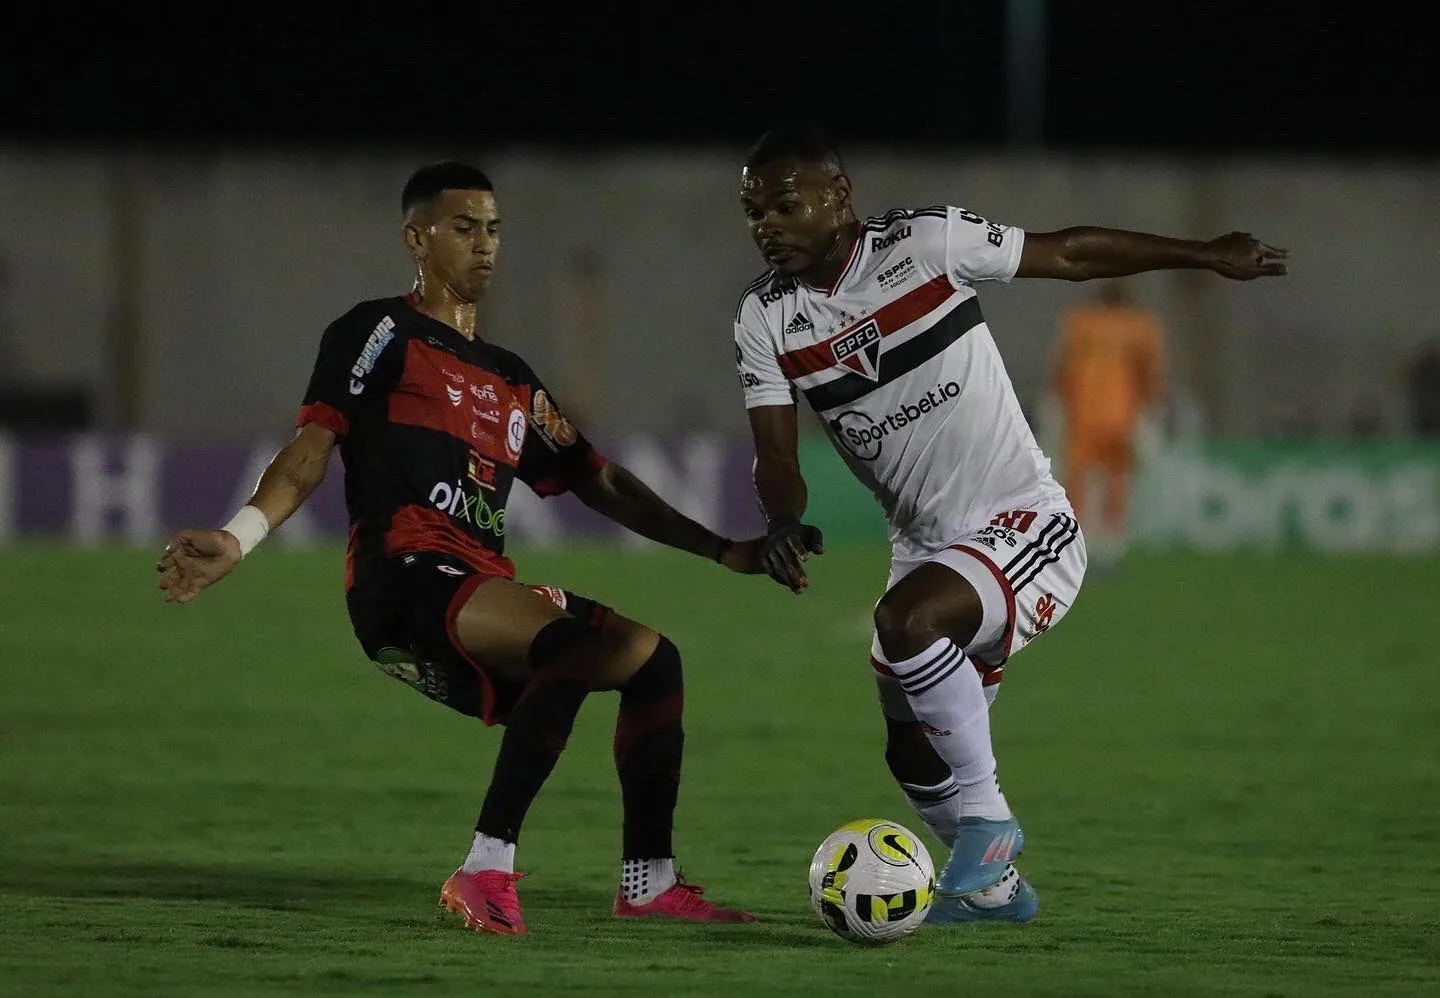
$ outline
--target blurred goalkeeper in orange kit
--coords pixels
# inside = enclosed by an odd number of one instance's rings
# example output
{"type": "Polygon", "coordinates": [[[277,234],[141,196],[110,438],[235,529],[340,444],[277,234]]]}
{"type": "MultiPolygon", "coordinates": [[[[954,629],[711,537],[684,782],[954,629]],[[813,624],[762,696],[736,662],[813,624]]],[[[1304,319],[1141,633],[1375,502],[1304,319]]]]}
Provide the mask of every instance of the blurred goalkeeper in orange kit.
{"type": "Polygon", "coordinates": [[[1137,455],[1147,436],[1157,432],[1158,407],[1164,394],[1162,330],[1156,314],[1132,301],[1122,281],[1103,283],[1095,300],[1068,308],[1061,319],[1051,386],[1065,421],[1061,480],[1088,539],[1094,568],[1114,568],[1127,548],[1130,499],[1137,455]],[[1100,495],[1098,511],[1092,500],[1100,495]]]}

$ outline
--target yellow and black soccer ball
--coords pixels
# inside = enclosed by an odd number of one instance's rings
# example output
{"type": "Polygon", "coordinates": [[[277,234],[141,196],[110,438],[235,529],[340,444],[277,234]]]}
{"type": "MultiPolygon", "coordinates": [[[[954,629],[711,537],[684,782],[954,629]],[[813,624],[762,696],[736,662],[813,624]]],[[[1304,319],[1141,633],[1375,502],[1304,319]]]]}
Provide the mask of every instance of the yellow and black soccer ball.
{"type": "Polygon", "coordinates": [[[810,865],[809,880],[812,905],[824,924],[847,941],[859,944],[883,944],[896,941],[915,931],[923,923],[935,896],[935,865],[919,838],[905,827],[885,819],[865,818],[847,823],[828,836],[817,850],[810,865]]]}

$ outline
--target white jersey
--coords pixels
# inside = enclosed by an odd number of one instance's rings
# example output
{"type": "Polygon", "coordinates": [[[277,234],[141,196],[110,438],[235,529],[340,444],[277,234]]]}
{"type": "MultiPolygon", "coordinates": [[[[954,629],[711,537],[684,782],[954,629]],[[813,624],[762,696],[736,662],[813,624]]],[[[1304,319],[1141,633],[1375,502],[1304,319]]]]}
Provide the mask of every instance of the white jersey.
{"type": "Polygon", "coordinates": [[[884,508],[896,557],[923,557],[941,549],[1001,511],[1033,507],[1069,510],[1069,505],[1027,423],[971,284],[984,280],[1010,281],[1019,267],[1024,231],[993,223],[961,208],[943,207],[894,211],[866,220],[847,265],[833,288],[817,288],[770,272],[753,282],[741,298],[734,327],[739,372],[747,407],[793,404],[801,394],[817,413],[837,451],[884,508]]]}

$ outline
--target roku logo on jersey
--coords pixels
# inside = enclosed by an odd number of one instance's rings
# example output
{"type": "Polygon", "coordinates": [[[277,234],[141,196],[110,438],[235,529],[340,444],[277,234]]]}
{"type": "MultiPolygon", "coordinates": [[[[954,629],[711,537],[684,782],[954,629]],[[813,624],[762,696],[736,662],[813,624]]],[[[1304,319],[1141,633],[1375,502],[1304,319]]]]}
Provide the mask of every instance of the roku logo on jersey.
{"type": "Polygon", "coordinates": [[[760,293],[758,297],[762,306],[768,306],[778,302],[787,295],[795,294],[796,286],[794,282],[788,280],[781,283],[776,289],[760,293]]]}
{"type": "Polygon", "coordinates": [[[491,508],[480,493],[467,493],[460,481],[455,483],[437,482],[432,488],[428,498],[436,508],[463,522],[471,524],[502,537],[505,531],[504,520],[506,510],[491,508]]]}
{"type": "Polygon", "coordinates": [[[959,397],[961,390],[960,384],[952,380],[929,390],[918,401],[905,403],[878,422],[867,413],[857,410],[847,410],[829,421],[829,426],[836,439],[853,455],[860,460],[872,461],[879,457],[883,442],[888,435],[904,428],[959,397]]]}
{"type": "Polygon", "coordinates": [[[887,248],[909,237],[912,232],[912,226],[906,225],[883,237],[877,236],[871,238],[871,252],[877,252],[887,248]]]}
{"type": "Polygon", "coordinates": [[[388,344],[393,340],[395,323],[392,317],[386,315],[377,325],[368,338],[351,370],[351,378],[348,389],[352,395],[360,395],[364,389],[363,378],[371,372],[378,358],[388,344]]]}

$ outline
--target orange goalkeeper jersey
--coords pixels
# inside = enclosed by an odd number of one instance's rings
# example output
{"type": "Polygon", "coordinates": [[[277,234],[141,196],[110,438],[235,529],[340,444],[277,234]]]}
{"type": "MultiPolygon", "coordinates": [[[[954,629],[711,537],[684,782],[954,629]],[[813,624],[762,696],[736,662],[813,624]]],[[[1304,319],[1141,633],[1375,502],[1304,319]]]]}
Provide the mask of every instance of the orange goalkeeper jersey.
{"type": "Polygon", "coordinates": [[[1089,304],[1068,309],[1062,320],[1060,349],[1055,379],[1055,391],[1066,412],[1067,430],[1073,436],[1108,436],[1132,433],[1139,413],[1159,399],[1163,385],[1161,332],[1158,321],[1148,310],[1131,306],[1109,306],[1089,304]]]}

